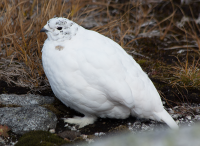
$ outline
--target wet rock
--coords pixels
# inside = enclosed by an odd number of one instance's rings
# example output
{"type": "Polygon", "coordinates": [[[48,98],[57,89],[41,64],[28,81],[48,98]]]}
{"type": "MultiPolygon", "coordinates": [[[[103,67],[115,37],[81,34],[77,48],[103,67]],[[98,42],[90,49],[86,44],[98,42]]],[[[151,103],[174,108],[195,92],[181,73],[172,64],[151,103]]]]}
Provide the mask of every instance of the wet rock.
{"type": "Polygon", "coordinates": [[[16,108],[11,107],[7,108],[9,107],[0,108],[0,124],[3,125],[7,125],[14,133],[19,134],[23,134],[29,131],[36,130],[41,130],[46,131],[49,129],[55,128],[56,127],[57,119],[56,115],[54,113],[47,109],[43,107],[37,106],[26,106],[22,107],[14,107],[16,108]]]}
{"type": "Polygon", "coordinates": [[[13,94],[1,94],[0,97],[0,103],[6,105],[10,105],[8,104],[15,105],[23,106],[30,105],[37,105],[50,104],[54,102],[54,97],[45,96],[30,94],[19,95],[13,94]]]}

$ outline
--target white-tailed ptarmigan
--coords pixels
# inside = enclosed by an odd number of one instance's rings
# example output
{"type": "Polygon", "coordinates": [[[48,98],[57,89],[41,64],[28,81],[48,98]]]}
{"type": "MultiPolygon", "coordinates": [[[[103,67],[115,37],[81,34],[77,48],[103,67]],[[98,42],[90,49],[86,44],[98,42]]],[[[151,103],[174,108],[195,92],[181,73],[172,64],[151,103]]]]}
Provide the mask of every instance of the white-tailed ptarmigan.
{"type": "Polygon", "coordinates": [[[152,119],[158,121],[164,122],[172,128],[176,129],[179,127],[176,123],[163,107],[159,94],[151,81],[147,75],[130,55],[128,55],[122,47],[112,40],[92,30],[88,30],[65,18],[59,17],[50,19],[41,31],[46,33],[48,37],[45,42],[42,51],[42,61],[44,70],[53,91],[57,98],[61,100],[66,105],[85,115],[84,117],[77,117],[65,119],[64,121],[73,124],[77,124],[81,128],[89,124],[93,124],[97,117],[124,119],[130,116],[136,116],[142,118],[152,119]]]}

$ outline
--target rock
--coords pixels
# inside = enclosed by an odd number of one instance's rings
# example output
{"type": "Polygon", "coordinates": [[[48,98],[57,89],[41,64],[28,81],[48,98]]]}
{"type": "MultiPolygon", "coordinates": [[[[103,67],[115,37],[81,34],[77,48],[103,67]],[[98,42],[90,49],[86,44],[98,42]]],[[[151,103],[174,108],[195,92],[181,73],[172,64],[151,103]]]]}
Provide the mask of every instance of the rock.
{"type": "Polygon", "coordinates": [[[0,97],[0,103],[5,105],[9,105],[9,104],[22,106],[33,105],[37,105],[50,104],[54,102],[54,97],[45,96],[30,94],[19,95],[13,94],[1,94],[0,97]]]}
{"type": "Polygon", "coordinates": [[[54,98],[52,97],[38,95],[30,94],[23,95],[9,94],[1,94],[0,97],[0,103],[4,105],[11,105],[24,106],[22,107],[6,107],[0,108],[0,125],[4,125],[4,124],[11,128],[12,131],[17,134],[23,134],[29,131],[36,130],[42,130],[46,131],[53,128],[53,129],[56,127],[57,119],[56,115],[54,113],[47,109],[43,107],[37,105],[50,104],[54,102],[54,98]]]}
{"type": "Polygon", "coordinates": [[[66,138],[70,140],[74,140],[75,138],[80,137],[81,133],[80,132],[72,131],[65,131],[63,132],[58,134],[58,136],[63,137],[61,138],[66,138]]]}
{"type": "Polygon", "coordinates": [[[6,145],[5,144],[5,142],[1,136],[0,138],[0,146],[6,145]]]}
{"type": "Polygon", "coordinates": [[[23,134],[29,131],[35,130],[39,130],[48,131],[48,129],[51,129],[56,127],[57,119],[56,115],[54,113],[47,109],[43,107],[34,105],[35,106],[31,106],[15,107],[9,107],[0,108],[0,124],[3,125],[7,125],[14,133],[19,134],[23,134]]]}
{"type": "Polygon", "coordinates": [[[49,132],[53,134],[55,133],[55,129],[50,129],[49,132]]]}
{"type": "Polygon", "coordinates": [[[192,119],[191,116],[186,116],[187,119],[190,120],[192,119]]]}
{"type": "Polygon", "coordinates": [[[200,115],[195,115],[195,119],[194,117],[195,120],[200,120],[200,115]]]}
{"type": "Polygon", "coordinates": [[[103,132],[102,132],[97,132],[93,134],[96,136],[103,136],[107,134],[103,132]]]}

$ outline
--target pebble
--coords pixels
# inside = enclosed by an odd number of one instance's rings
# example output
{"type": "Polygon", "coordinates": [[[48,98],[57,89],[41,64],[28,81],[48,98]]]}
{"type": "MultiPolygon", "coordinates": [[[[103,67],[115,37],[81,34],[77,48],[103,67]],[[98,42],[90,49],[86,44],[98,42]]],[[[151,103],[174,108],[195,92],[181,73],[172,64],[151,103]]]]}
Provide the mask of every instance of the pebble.
{"type": "Polygon", "coordinates": [[[191,116],[186,116],[187,119],[191,120],[191,116]]]}
{"type": "Polygon", "coordinates": [[[98,132],[100,133],[97,132],[93,135],[97,136],[101,136],[106,135],[104,132],[98,132]]]}
{"type": "Polygon", "coordinates": [[[49,132],[53,134],[54,132],[55,134],[55,129],[50,129],[49,132]]]}

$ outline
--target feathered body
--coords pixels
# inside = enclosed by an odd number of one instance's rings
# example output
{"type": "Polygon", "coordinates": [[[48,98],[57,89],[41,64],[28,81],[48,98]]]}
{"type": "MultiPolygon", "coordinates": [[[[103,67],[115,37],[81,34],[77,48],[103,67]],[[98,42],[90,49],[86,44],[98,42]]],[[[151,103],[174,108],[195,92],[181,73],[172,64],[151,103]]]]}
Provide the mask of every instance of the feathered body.
{"type": "Polygon", "coordinates": [[[47,33],[48,37],[44,44],[42,51],[42,60],[45,73],[50,83],[52,89],[57,98],[61,100],[66,105],[85,115],[84,119],[76,117],[67,119],[66,122],[78,124],[81,127],[93,123],[96,119],[96,117],[124,119],[130,116],[130,115],[165,122],[172,128],[177,128],[178,126],[168,113],[164,109],[159,95],[153,84],[147,75],[132,57],[126,53],[122,47],[112,40],[94,31],[88,30],[65,18],[52,18],[44,27],[41,31],[45,31],[47,33]]]}

